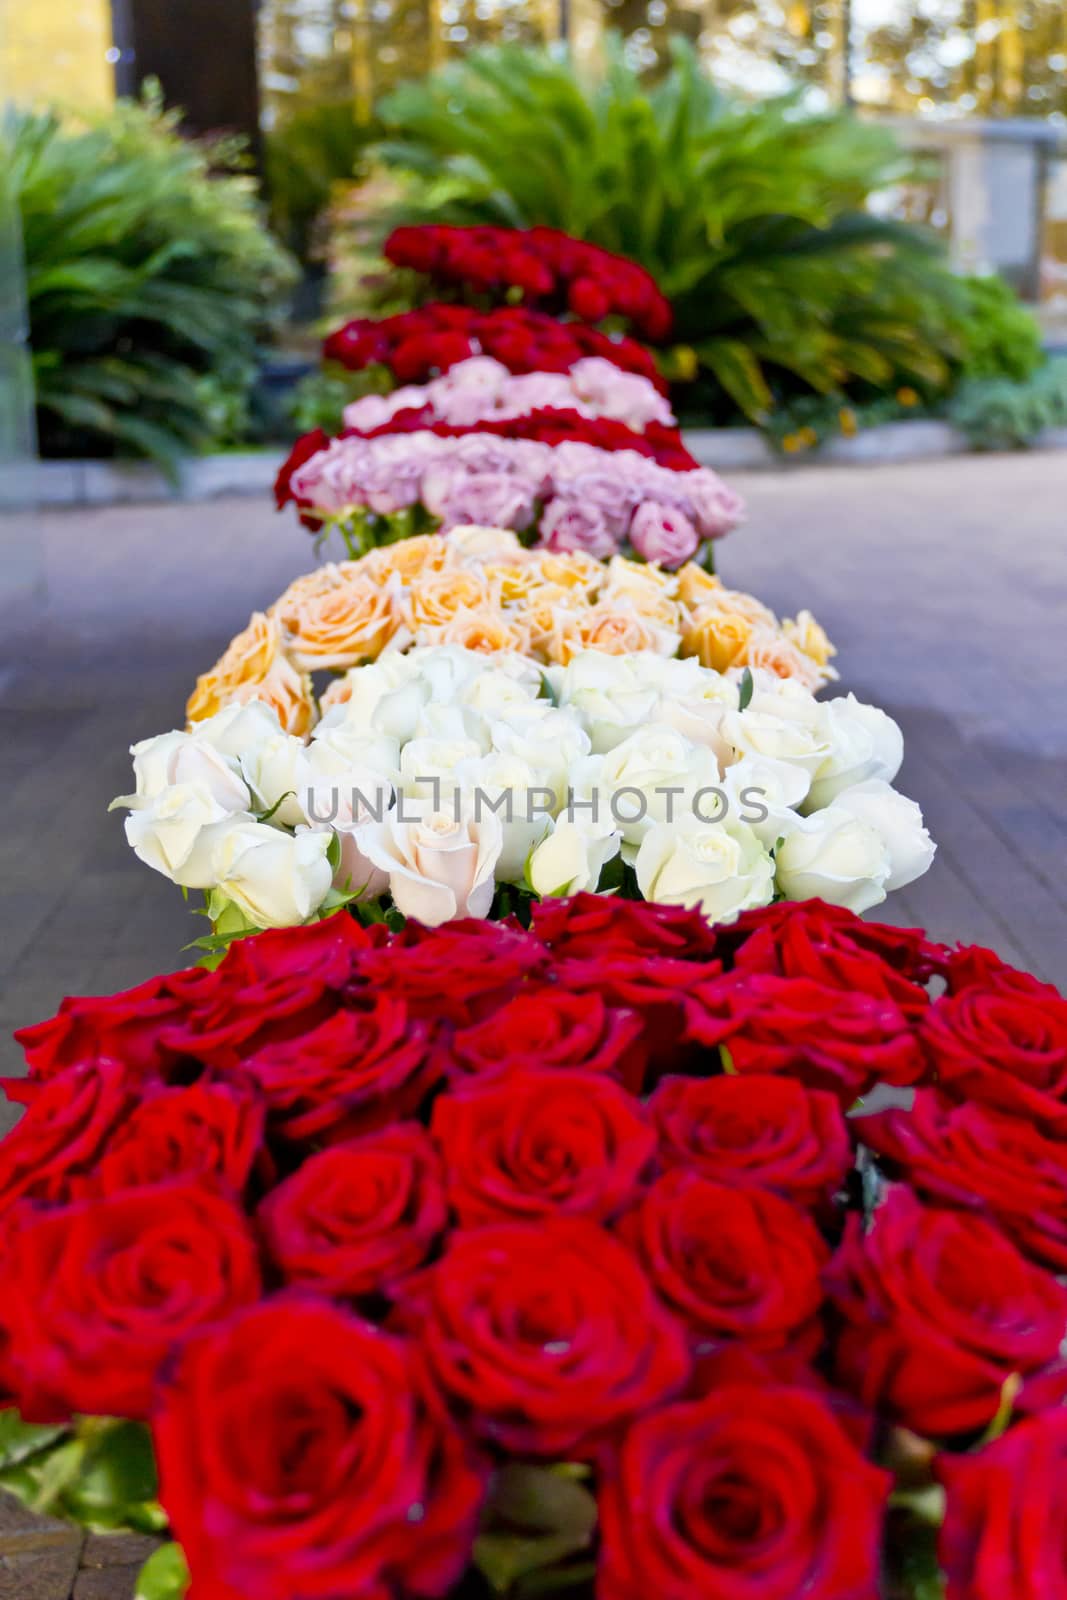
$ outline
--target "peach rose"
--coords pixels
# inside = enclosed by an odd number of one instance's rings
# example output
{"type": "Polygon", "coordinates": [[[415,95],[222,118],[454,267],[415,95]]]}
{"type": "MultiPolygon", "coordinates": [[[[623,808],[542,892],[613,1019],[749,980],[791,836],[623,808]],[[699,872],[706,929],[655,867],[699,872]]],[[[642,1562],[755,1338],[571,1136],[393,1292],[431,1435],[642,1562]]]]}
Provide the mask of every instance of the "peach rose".
{"type": "Polygon", "coordinates": [[[256,683],[243,684],[234,689],[227,699],[229,704],[243,704],[255,701],[261,702],[276,712],[282,728],[289,733],[306,738],[316,720],[315,704],[310,677],[297,671],[284,656],[279,655],[267,675],[256,683]]]}
{"type": "Polygon", "coordinates": [[[404,622],[416,635],[424,629],[444,625],[461,612],[480,609],[492,604],[493,598],[489,584],[481,570],[476,568],[458,569],[426,574],[413,579],[399,603],[404,622]]]}
{"type": "Polygon", "coordinates": [[[505,563],[489,562],[483,563],[482,570],[491,590],[505,606],[521,604],[543,584],[543,579],[536,563],[531,561],[505,563]]]}
{"type": "Polygon", "coordinates": [[[201,721],[213,715],[225,705],[259,699],[276,709],[283,726],[291,732],[304,733],[310,727],[314,717],[310,680],[298,673],[286,657],[280,618],[256,612],[247,627],[233,639],[224,654],[210,671],[200,677],[187,705],[187,717],[190,723],[201,721]]]}
{"type": "MultiPolygon", "coordinates": [[[[339,588],[346,581],[341,569],[336,564],[330,563],[313,572],[295,579],[276,602],[268,609],[267,616],[280,616],[284,621],[287,613],[310,599],[316,599],[339,588]]],[[[349,562],[348,566],[358,565],[349,562]]]]}
{"type": "Polygon", "coordinates": [[[624,655],[646,651],[669,657],[677,653],[680,636],[622,603],[617,605],[605,601],[587,610],[574,613],[569,628],[565,623],[553,638],[549,649],[550,659],[565,666],[577,650],[594,649],[610,654],[624,655]]]}
{"type": "Polygon", "coordinates": [[[491,809],[476,821],[469,818],[458,820],[444,812],[429,812],[414,821],[402,821],[396,811],[379,823],[368,823],[358,830],[357,841],[366,859],[387,876],[394,903],[401,914],[433,927],[458,917],[487,917],[495,889],[494,869],[503,847],[502,821],[491,809]]]}
{"type": "Polygon", "coordinates": [[[288,635],[287,642],[289,658],[299,670],[346,669],[376,658],[400,625],[391,589],[365,575],[317,596],[310,596],[289,604],[281,614],[288,635]]]}
{"type": "Polygon", "coordinates": [[[520,619],[487,606],[481,609],[460,612],[449,622],[438,627],[421,629],[416,637],[416,645],[457,645],[467,649],[487,653],[506,651],[530,655],[532,651],[529,629],[524,627],[520,619]]]}
{"type": "Polygon", "coordinates": [[[396,575],[405,583],[423,574],[440,571],[455,564],[455,553],[450,548],[448,540],[436,534],[429,534],[406,539],[372,550],[356,562],[343,564],[341,569],[347,577],[351,568],[353,576],[366,576],[383,585],[396,575]]]}
{"type": "Polygon", "coordinates": [[[784,679],[793,679],[814,693],[827,679],[827,671],[778,630],[755,625],[751,630],[743,648],[731,663],[735,667],[763,668],[784,679]]]}

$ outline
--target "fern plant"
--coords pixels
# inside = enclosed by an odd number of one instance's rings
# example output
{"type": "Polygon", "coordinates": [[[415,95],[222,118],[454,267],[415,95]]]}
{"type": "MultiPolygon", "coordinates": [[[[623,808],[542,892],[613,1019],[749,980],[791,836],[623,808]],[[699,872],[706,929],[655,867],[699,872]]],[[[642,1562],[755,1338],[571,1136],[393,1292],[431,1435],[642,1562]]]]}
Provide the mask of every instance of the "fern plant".
{"type": "Polygon", "coordinates": [[[164,112],[156,90],[141,103],[124,103],[85,125],[67,126],[51,113],[12,113],[3,130],[8,179],[21,217],[30,333],[41,443],[44,454],[148,455],[173,471],[181,455],[210,446],[219,405],[204,405],[205,379],[229,416],[244,403],[254,375],[257,345],[280,315],[296,268],[262,225],[252,178],[233,170],[242,153],[234,141],[194,144],[179,137],[176,114],[164,112]]]}
{"type": "Polygon", "coordinates": [[[705,415],[759,419],[798,393],[889,393],[906,383],[929,395],[945,389],[961,353],[960,323],[967,301],[930,238],[911,226],[871,213],[868,198],[902,175],[902,159],[890,134],[842,113],[809,114],[792,98],[753,104],[723,94],[707,79],[691,46],[676,39],[669,72],[647,86],[612,42],[603,72],[587,80],[564,54],[507,47],[483,49],[389,95],[380,109],[388,135],[378,149],[385,162],[409,176],[402,218],[550,224],[634,258],[653,272],[676,308],[676,341],[671,376],[696,380],[692,399],[705,415]]]}

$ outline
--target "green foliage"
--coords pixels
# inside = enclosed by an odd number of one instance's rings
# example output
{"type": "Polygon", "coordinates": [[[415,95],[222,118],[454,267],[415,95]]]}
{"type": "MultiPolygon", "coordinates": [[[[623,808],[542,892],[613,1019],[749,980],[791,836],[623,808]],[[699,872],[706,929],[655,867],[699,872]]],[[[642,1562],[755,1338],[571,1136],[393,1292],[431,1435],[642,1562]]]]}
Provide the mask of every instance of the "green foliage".
{"type": "Polygon", "coordinates": [[[950,418],[966,435],[976,449],[1001,450],[1026,448],[1047,428],[1067,428],[1067,356],[1050,360],[1022,383],[1006,379],[976,380],[962,384],[952,400],[950,418]]]}
{"type": "Polygon", "coordinates": [[[315,253],[317,222],[329,205],[335,186],[362,175],[364,153],[369,143],[381,132],[377,125],[360,119],[354,100],[328,101],[303,106],[280,121],[265,140],[265,163],[272,222],[281,239],[306,263],[315,253]]]}
{"type": "Polygon", "coordinates": [[[1007,378],[1020,383],[1031,376],[1042,363],[1042,341],[1040,327],[1033,315],[1020,303],[1013,290],[997,275],[963,279],[968,299],[967,310],[962,329],[964,349],[961,375],[968,379],[988,379],[1007,378]]]}
{"type": "Polygon", "coordinates": [[[10,181],[21,214],[30,327],[42,449],[49,454],[149,455],[174,471],[180,455],[207,447],[243,424],[243,408],[255,371],[257,345],[280,317],[296,268],[262,225],[252,177],[235,170],[242,152],[234,140],[194,145],[177,133],[177,114],[164,112],[156,90],[142,104],[124,103],[85,125],[67,126],[48,113],[14,113],[3,129],[10,181]]]}
{"type": "Polygon", "coordinates": [[[308,374],[296,384],[289,399],[288,412],[299,433],[308,432],[320,427],[330,434],[338,433],[343,424],[343,410],[349,403],[371,392],[387,392],[392,386],[392,378],[387,368],[378,365],[359,372],[348,372],[338,364],[330,363],[320,370],[308,374]]]}
{"type": "Polygon", "coordinates": [[[34,1511],[62,1516],[99,1531],[127,1529],[151,1533],[163,1529],[167,1521],[158,1503],[155,1463],[148,1430],[139,1423],[86,1417],[70,1425],[39,1425],[24,1423],[14,1409],[0,1410],[0,1488],[15,1495],[34,1511]]]}
{"type": "Polygon", "coordinates": [[[926,397],[946,389],[962,354],[959,326],[967,310],[966,295],[929,238],[909,225],[876,216],[865,207],[870,196],[903,175],[902,159],[890,133],[839,112],[808,114],[793,97],[753,104],[728,97],[704,76],[693,48],[675,39],[670,70],[654,86],[645,85],[614,43],[601,76],[587,81],[564,55],[506,47],[480,50],[387,97],[380,110],[389,135],[378,155],[415,181],[402,206],[403,218],[550,224],[632,257],[650,269],[675,304],[677,349],[670,359],[673,378],[696,377],[689,409],[717,422],[743,415],[757,422],[793,395],[808,393],[878,394],[912,385],[926,397]]]}
{"type": "Polygon", "coordinates": [[[180,1546],[172,1541],[160,1546],[146,1562],[138,1577],[135,1600],[181,1600],[188,1590],[189,1578],[188,1566],[180,1546]]]}

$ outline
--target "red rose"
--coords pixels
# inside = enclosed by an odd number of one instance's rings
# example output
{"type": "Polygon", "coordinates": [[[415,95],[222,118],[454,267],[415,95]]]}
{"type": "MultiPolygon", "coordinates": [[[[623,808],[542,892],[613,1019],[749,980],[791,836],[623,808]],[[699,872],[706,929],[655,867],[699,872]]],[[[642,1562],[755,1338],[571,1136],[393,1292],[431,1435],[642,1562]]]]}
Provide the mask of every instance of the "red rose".
{"type": "Polygon", "coordinates": [[[447,1020],[463,1026],[494,1010],[522,981],[543,973],[548,964],[546,952],[527,932],[511,924],[463,919],[431,930],[410,922],[387,946],[370,954],[362,964],[362,977],[369,986],[387,986],[393,995],[405,999],[414,1015],[447,1020]],[[448,973],[448,983],[442,984],[442,973],[448,973]]]}
{"type": "Polygon", "coordinates": [[[187,1343],[167,1382],[153,1422],[163,1504],[191,1567],[191,1600],[325,1600],[330,1597],[444,1596],[461,1575],[469,1559],[485,1480],[455,1432],[432,1417],[419,1392],[409,1347],[341,1309],[311,1298],[282,1295],[187,1343]]]}
{"type": "Polygon", "coordinates": [[[995,989],[969,988],[942,998],[926,1016],[919,1038],[926,1055],[940,1082],[955,1096],[982,1101],[1006,1111],[1031,1118],[1057,1134],[1067,1133],[1067,1002],[1051,989],[1038,988],[1021,992],[1004,984],[995,989]]]}
{"type": "Polygon", "coordinates": [[[1067,1290],[1048,1274],[1027,1262],[994,1224],[976,1215],[924,1208],[908,1190],[896,1186],[876,1211],[866,1234],[860,1217],[852,1216],[828,1276],[830,1291],[844,1322],[835,1354],[837,1378],[866,1404],[887,1413],[907,1427],[927,1436],[946,1436],[983,1428],[996,1413],[1005,1381],[1013,1374],[1035,1375],[1055,1360],[1067,1329],[1067,1290]]]}
{"type": "Polygon", "coordinates": [[[442,1260],[410,1284],[405,1320],[412,1326],[432,1384],[466,1417],[469,1429],[513,1453],[551,1457],[589,1455],[606,1433],[680,1389],[690,1370],[680,1325],[661,1307],[630,1251],[604,1231],[586,1220],[552,1217],[534,1223],[488,1226],[455,1234],[442,1260]]]}
{"type": "Polygon", "coordinates": [[[358,1006],[337,1010],[312,1030],[263,1047],[243,1060],[242,1069],[264,1096],[272,1124],[290,1141],[327,1137],[331,1143],[380,1127],[415,1112],[441,1075],[434,1062],[429,1027],[412,1019],[405,1002],[383,991],[358,1006]]]}
{"type": "Polygon", "coordinates": [[[612,1079],[586,1072],[530,1067],[510,1068],[501,1076],[475,1082],[436,1099],[430,1129],[444,1160],[449,1204],[464,1227],[487,1222],[532,1220],[551,1214],[581,1215],[604,1221],[627,1204],[655,1152],[655,1137],[637,1101],[612,1079]]]}
{"type": "Polygon", "coordinates": [[[690,1169],[706,1177],[735,1186],[769,1188],[806,1207],[822,1206],[840,1185],[853,1162],[851,1141],[837,1098],[823,1091],[808,1089],[791,1079],[753,1073],[696,1079],[676,1077],[663,1080],[648,1104],[658,1132],[661,1157],[665,1164],[690,1169]]]}
{"type": "Polygon", "coordinates": [[[600,1495],[602,1542],[596,1589],[597,1600],[775,1600],[872,1600],[880,1591],[880,1539],[891,1478],[868,1463],[825,1403],[808,1389],[737,1383],[718,1387],[700,1401],[671,1405],[634,1423],[622,1444],[617,1469],[607,1476],[600,1495]]]}
{"type": "Polygon", "coordinates": [[[568,305],[570,310],[583,321],[597,323],[607,316],[612,308],[611,298],[602,285],[592,278],[580,278],[570,285],[568,293],[568,305]]]}
{"type": "Polygon", "coordinates": [[[845,1109],[878,1082],[904,1086],[918,1081],[925,1065],[907,1016],[891,998],[835,989],[814,980],[745,972],[731,975],[700,989],[700,1013],[693,1012],[692,1035],[706,1044],[727,1046],[733,1069],[740,1073],[784,1073],[812,1087],[835,1093],[845,1109]]]}
{"type": "Polygon", "coordinates": [[[317,428],[298,439],[276,476],[274,490],[276,509],[281,510],[290,502],[299,503],[292,487],[292,479],[297,470],[313,457],[329,447],[330,438],[323,429],[317,428]]]}
{"type": "Polygon", "coordinates": [[[938,1455],[933,1472],[947,1493],[944,1520],[938,1534],[937,1553],[946,1584],[946,1600],[1050,1600],[1067,1592],[1067,1549],[1063,1535],[1067,1510],[1067,1411],[1057,1410],[1018,1425],[973,1455],[938,1455]]]}
{"type": "Polygon", "coordinates": [[[258,1216],[271,1257],[287,1281],[347,1299],[388,1292],[393,1283],[423,1263],[447,1221],[439,1161],[425,1129],[414,1123],[399,1123],[315,1154],[261,1203],[258,1216]]]}
{"type": "Polygon", "coordinates": [[[220,1191],[193,1183],[174,1182],[36,1213],[29,1202],[8,1218],[4,1252],[0,1259],[0,1330],[7,1343],[5,1372],[23,1416],[30,1421],[62,1421],[73,1412],[140,1418],[148,1415],[158,1368],[184,1335],[256,1299],[261,1289],[256,1244],[242,1213],[220,1191]]]}
{"type": "Polygon", "coordinates": [[[112,1133],[88,1182],[92,1191],[105,1194],[179,1178],[215,1179],[238,1196],[244,1192],[257,1159],[264,1155],[264,1107],[257,1097],[244,1087],[220,1083],[201,1082],[186,1088],[151,1087],[112,1133]]]}
{"type": "Polygon", "coordinates": [[[477,353],[471,339],[461,332],[444,332],[437,334],[404,340],[392,351],[391,366],[395,377],[401,384],[422,382],[477,353]]]}
{"type": "Polygon", "coordinates": [[[702,1338],[742,1338],[757,1348],[772,1350],[791,1346],[813,1355],[822,1339],[818,1316],[823,1297],[820,1275],[830,1255],[811,1219],[776,1194],[755,1189],[739,1190],[678,1169],[657,1181],[619,1227],[623,1236],[637,1252],[661,1298],[702,1338]]]}
{"type": "MultiPolygon", "coordinates": [[[[380,927],[364,928],[353,916],[336,914],[306,926],[266,930],[233,943],[215,974],[209,974],[220,992],[262,984],[286,984],[297,978],[311,979],[329,990],[343,991],[357,973],[365,955],[380,945],[384,932],[380,927]]],[[[270,993],[258,997],[273,1005],[270,993]]]]}
{"type": "Polygon", "coordinates": [[[565,900],[551,899],[533,905],[532,931],[558,958],[605,959],[613,955],[669,956],[701,962],[712,959],[717,953],[716,934],[697,910],[623,899],[584,892],[565,900]]]}
{"type": "Polygon", "coordinates": [[[636,1093],[643,1082],[645,1063],[641,1020],[631,1012],[607,1006],[597,995],[574,995],[558,987],[540,986],[525,989],[474,1026],[455,1032],[446,1049],[446,1064],[452,1076],[489,1073],[518,1066],[581,1067],[590,1072],[613,1074],[636,1093]]]}
{"type": "Polygon", "coordinates": [[[158,1073],[171,1057],[160,1038],[166,1023],[185,1014],[183,999],[171,992],[171,979],[156,977],[133,989],[102,998],[64,998],[55,1017],[16,1031],[14,1037],[25,1053],[32,1081],[5,1080],[8,1097],[23,1102],[33,1097],[34,1084],[53,1077],[73,1066],[110,1060],[121,1061],[129,1074],[145,1077],[158,1073]]]}
{"type": "Polygon", "coordinates": [[[949,994],[953,995],[969,988],[1004,991],[1046,999],[1058,996],[1056,987],[1012,966],[989,949],[976,946],[959,946],[946,954],[942,969],[949,994]]]}
{"type": "Polygon", "coordinates": [[[385,356],[384,329],[365,319],[358,319],[337,330],[324,341],[323,356],[327,362],[335,362],[352,371],[359,371],[370,365],[383,360],[385,356]]]}
{"type": "Polygon", "coordinates": [[[784,901],[742,914],[732,927],[722,930],[721,945],[736,948],[733,965],[737,971],[771,973],[783,977],[806,978],[844,990],[889,997],[914,1021],[926,1012],[931,1002],[924,985],[939,966],[943,951],[929,942],[921,931],[865,922],[849,910],[815,900],[798,903],[784,901]]]}
{"type": "Polygon", "coordinates": [[[20,1121],[0,1142],[0,1219],[22,1198],[61,1203],[70,1197],[72,1182],[76,1177],[93,1171],[107,1142],[131,1104],[131,1090],[128,1076],[121,1064],[110,1062],[73,1068],[48,1081],[36,1091],[20,1121]]]}
{"type": "Polygon", "coordinates": [[[896,1108],[852,1120],[858,1134],[890,1167],[924,1195],[960,1208],[983,1210],[994,1216],[1022,1251],[1055,1273],[1067,1273],[1067,1142],[1050,1139],[1025,1120],[1002,1113],[982,1104],[958,1104],[934,1090],[919,1090],[911,1110],[896,1108]]]}

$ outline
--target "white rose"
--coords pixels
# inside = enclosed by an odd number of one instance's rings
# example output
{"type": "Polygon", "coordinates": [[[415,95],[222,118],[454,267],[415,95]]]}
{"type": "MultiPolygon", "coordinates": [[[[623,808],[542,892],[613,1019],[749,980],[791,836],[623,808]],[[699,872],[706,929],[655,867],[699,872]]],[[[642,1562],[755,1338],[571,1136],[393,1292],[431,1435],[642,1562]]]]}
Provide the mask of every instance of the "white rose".
{"type": "Polygon", "coordinates": [[[525,711],[535,705],[542,688],[542,674],[536,663],[510,652],[507,659],[523,670],[516,672],[500,670],[484,674],[469,684],[463,691],[462,702],[490,723],[515,711],[525,711]]]}
{"type": "Polygon", "coordinates": [[[465,694],[478,679],[497,670],[483,654],[454,645],[443,645],[419,649],[410,657],[415,663],[419,679],[430,689],[430,702],[444,705],[461,702],[465,694]]]}
{"type": "MultiPolygon", "coordinates": [[[[813,731],[819,726],[823,707],[810,690],[795,678],[783,679],[765,668],[751,669],[754,687],[747,709],[752,712],[764,712],[783,721],[799,724],[813,731]]],[[[734,681],[738,684],[743,673],[742,669],[730,669],[735,675],[734,681]]]]}
{"type": "Polygon", "coordinates": [[[705,825],[691,817],[678,827],[660,823],[648,831],[639,848],[635,864],[638,886],[646,900],[699,909],[710,923],[732,922],[741,911],[769,903],[774,894],[774,867],[769,854],[751,829],[729,820],[705,825]]]}
{"type": "Polygon", "coordinates": [[[193,735],[198,743],[207,744],[232,761],[239,761],[242,755],[261,741],[277,735],[282,729],[276,710],[261,702],[253,700],[244,703],[227,705],[214,715],[193,725],[193,735]]]}
{"type": "Polygon", "coordinates": [[[402,749],[400,760],[400,786],[403,793],[413,799],[431,800],[439,807],[442,796],[453,793],[458,783],[455,774],[458,767],[480,757],[484,753],[481,744],[474,740],[458,738],[452,739],[415,738],[402,749]]]}
{"type": "Polygon", "coordinates": [[[249,922],[260,928],[292,926],[306,921],[320,907],[331,886],[332,869],[327,857],[330,839],[327,832],[302,831],[296,837],[252,820],[226,829],[219,838],[212,855],[216,887],[238,906],[249,922]]]}
{"type": "Polygon", "coordinates": [[[721,725],[721,733],[738,759],[750,756],[786,762],[799,768],[811,776],[830,755],[829,740],[820,728],[806,726],[804,722],[786,719],[773,712],[749,708],[743,711],[729,711],[724,714],[721,725]]]}
{"type": "Polygon", "coordinates": [[[487,755],[462,763],[455,774],[475,821],[488,810],[494,809],[502,824],[503,844],[494,874],[499,881],[521,883],[529,853],[551,825],[553,799],[543,792],[547,787],[528,762],[516,755],[493,752],[487,755]]]}
{"type": "Polygon", "coordinates": [[[528,707],[511,711],[491,723],[489,733],[493,750],[503,755],[515,756],[525,762],[537,776],[537,783],[553,790],[557,806],[562,803],[570,772],[590,751],[590,737],[569,712],[553,708],[545,701],[528,707]]]}
{"type": "Polygon", "coordinates": [[[135,795],[117,798],[112,804],[130,806],[154,800],[168,788],[178,784],[195,786],[207,792],[224,813],[233,813],[248,810],[251,802],[248,789],[234,763],[209,744],[201,742],[194,734],[174,731],[141,741],[131,747],[136,787],[135,795]]]}
{"type": "Polygon", "coordinates": [[[890,892],[902,888],[924,874],[932,863],[937,848],[924,825],[921,809],[916,802],[898,792],[882,779],[872,779],[848,788],[832,803],[835,811],[843,810],[877,830],[889,852],[891,868],[885,887],[890,892]]]}
{"type": "Polygon", "coordinates": [[[551,832],[531,853],[527,866],[527,879],[534,892],[542,897],[563,896],[596,890],[604,867],[619,852],[622,836],[608,824],[594,825],[561,818],[556,821],[551,832]]]}
{"type": "Polygon", "coordinates": [[[316,728],[306,754],[308,772],[316,779],[322,776],[342,775],[354,768],[373,771],[394,782],[399,775],[399,743],[385,734],[363,733],[341,727],[324,730],[316,728]]]}
{"type": "Polygon", "coordinates": [[[858,701],[851,695],[820,705],[820,722],[829,748],[827,756],[815,771],[806,809],[810,811],[827,805],[851,785],[874,778],[891,782],[899,770],[903,756],[903,739],[899,725],[881,709],[858,701]]]}
{"type": "Polygon", "coordinates": [[[474,741],[484,754],[490,747],[489,727],[484,717],[472,708],[461,704],[431,702],[423,707],[412,735],[412,739],[446,741],[474,741]]]}
{"type": "Polygon", "coordinates": [[[129,813],[125,823],[126,838],[140,860],[182,887],[205,889],[215,884],[213,848],[221,832],[232,826],[241,826],[253,820],[248,812],[227,812],[204,785],[176,783],[129,813]]]}
{"type": "Polygon", "coordinates": [[[608,821],[621,831],[627,860],[654,824],[679,822],[693,816],[696,804],[705,815],[714,803],[714,797],[698,798],[702,790],[718,787],[719,769],[712,752],[695,746],[676,730],[656,722],[629,736],[604,756],[591,757],[575,766],[571,785],[577,802],[573,809],[580,815],[587,809],[580,802],[591,801],[597,809],[589,814],[597,821],[608,821]]]}
{"type": "Polygon", "coordinates": [[[796,808],[801,805],[808,791],[809,779],[802,767],[760,756],[747,756],[727,769],[722,786],[728,798],[729,816],[749,826],[766,848],[773,849],[778,839],[791,831],[798,821],[796,808]]]}
{"type": "Polygon", "coordinates": [[[890,853],[879,831],[835,805],[800,819],[775,852],[777,884],[786,898],[793,900],[819,898],[859,913],[883,902],[892,868],[890,853]]]}
{"type": "Polygon", "coordinates": [[[349,672],[344,679],[350,691],[348,700],[330,707],[315,731],[320,736],[336,728],[355,733],[378,733],[402,741],[411,737],[423,708],[430,699],[430,686],[419,678],[414,654],[391,653],[383,656],[375,662],[349,672]]]}
{"type": "Polygon", "coordinates": [[[276,827],[294,827],[305,818],[300,796],[307,780],[307,751],[302,739],[280,732],[260,742],[242,756],[241,770],[255,803],[254,810],[271,814],[268,821],[276,827]]]}
{"type": "Polygon", "coordinates": [[[569,708],[590,737],[593,753],[604,753],[611,749],[635,728],[649,721],[655,712],[660,698],[658,689],[642,679],[633,666],[634,657],[615,657],[596,650],[577,652],[566,667],[547,668],[546,675],[560,706],[569,708]]]}
{"type": "Polygon", "coordinates": [[[494,870],[504,842],[500,820],[490,812],[477,820],[427,810],[413,821],[402,820],[412,810],[401,808],[381,824],[368,824],[357,832],[357,842],[367,859],[388,875],[390,892],[399,912],[432,927],[462,916],[486,918],[491,907],[495,885],[494,870]]]}

